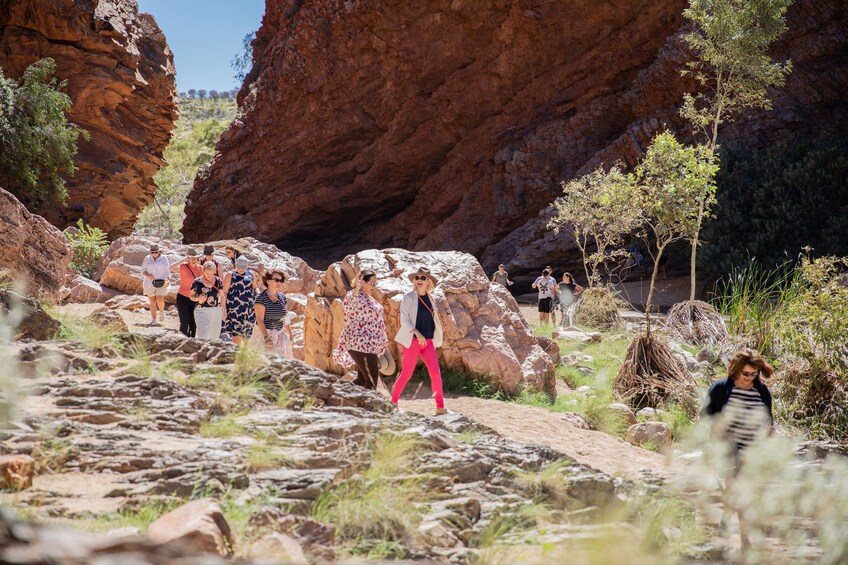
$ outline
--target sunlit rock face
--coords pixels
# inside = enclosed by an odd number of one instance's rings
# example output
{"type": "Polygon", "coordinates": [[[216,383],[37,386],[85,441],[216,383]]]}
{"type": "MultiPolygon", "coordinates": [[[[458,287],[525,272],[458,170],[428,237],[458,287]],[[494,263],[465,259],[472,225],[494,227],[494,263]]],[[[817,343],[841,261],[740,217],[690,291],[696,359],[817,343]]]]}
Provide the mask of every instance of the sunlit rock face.
{"type": "MultiPolygon", "coordinates": [[[[688,55],[681,39],[683,1],[625,2],[576,0],[572,2],[482,2],[437,0],[386,3],[268,0],[265,18],[254,45],[254,66],[240,95],[242,115],[223,136],[211,167],[198,177],[188,203],[184,233],[189,241],[250,235],[274,243],[322,268],[343,254],[369,248],[399,247],[414,250],[459,250],[475,254],[488,272],[503,261],[512,272],[553,263],[564,267],[574,254],[567,237],[556,238],[545,229],[545,208],[561,191],[558,183],[619,159],[632,166],[658,131],[668,127],[685,135],[678,112],[683,92],[695,87],[679,74],[688,55]]],[[[841,2],[802,0],[790,7],[789,30],[772,51],[777,58],[791,58],[795,67],[784,89],[773,93],[774,110],[752,113],[721,132],[723,143],[765,146],[781,139],[843,131],[848,122],[845,110],[848,74],[843,63],[848,15],[841,2]]]]}
{"type": "Polygon", "coordinates": [[[66,208],[51,202],[36,210],[54,224],[63,228],[81,218],[105,231],[113,238],[130,233],[139,212],[152,200],[156,188],[152,177],[164,163],[162,153],[167,145],[177,116],[175,74],[172,55],[165,38],[151,15],[140,14],[135,0],[99,0],[82,2],[70,0],[6,0],[0,4],[0,64],[6,76],[19,77],[28,66],[40,58],[55,59],[58,79],[68,81],[65,90],[74,104],[67,118],[90,133],[89,140],[79,139],[76,161],[77,172],[67,183],[69,196],[66,208]]]}

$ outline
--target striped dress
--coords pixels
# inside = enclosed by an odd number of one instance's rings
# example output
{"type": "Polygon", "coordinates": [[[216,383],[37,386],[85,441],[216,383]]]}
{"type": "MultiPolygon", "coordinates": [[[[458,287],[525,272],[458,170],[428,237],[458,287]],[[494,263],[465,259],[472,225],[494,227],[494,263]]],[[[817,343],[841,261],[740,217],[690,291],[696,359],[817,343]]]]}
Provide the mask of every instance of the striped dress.
{"type": "Polygon", "coordinates": [[[769,426],[769,420],[767,408],[756,389],[746,390],[734,387],[731,391],[729,400],[723,411],[726,419],[726,432],[728,437],[735,445],[736,449],[740,452],[749,446],[757,437],[765,433],[769,426]]]}

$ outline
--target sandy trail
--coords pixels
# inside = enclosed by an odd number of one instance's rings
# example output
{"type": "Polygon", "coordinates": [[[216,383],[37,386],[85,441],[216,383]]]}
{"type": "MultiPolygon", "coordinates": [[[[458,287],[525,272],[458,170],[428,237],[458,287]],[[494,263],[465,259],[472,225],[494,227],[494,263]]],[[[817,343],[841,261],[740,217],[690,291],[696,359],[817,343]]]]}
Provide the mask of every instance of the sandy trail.
{"type": "MultiPolygon", "coordinates": [[[[643,480],[648,476],[670,477],[671,472],[665,456],[635,446],[602,432],[582,429],[570,422],[567,416],[539,408],[495,400],[473,397],[446,397],[446,406],[452,412],[461,414],[494,430],[505,437],[525,443],[544,445],[568,455],[578,462],[592,467],[613,476],[619,476],[632,480],[643,480]]],[[[414,399],[400,401],[401,408],[409,411],[428,415],[432,414],[435,406],[428,389],[422,387],[414,399]]]]}

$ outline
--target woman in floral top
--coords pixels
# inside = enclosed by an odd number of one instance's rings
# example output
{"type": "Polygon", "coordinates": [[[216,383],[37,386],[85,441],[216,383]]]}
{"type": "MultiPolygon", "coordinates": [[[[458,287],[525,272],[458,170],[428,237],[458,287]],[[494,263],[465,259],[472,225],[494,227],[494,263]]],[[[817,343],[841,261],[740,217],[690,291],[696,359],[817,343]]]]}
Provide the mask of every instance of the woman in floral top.
{"type": "Polygon", "coordinates": [[[338,344],[333,353],[333,358],[339,364],[346,367],[356,364],[357,369],[356,384],[371,389],[375,389],[379,378],[378,359],[385,351],[388,345],[388,341],[382,306],[372,295],[377,281],[375,271],[365,270],[354,280],[354,288],[348,292],[343,301],[345,317],[345,324],[342,330],[338,344]]]}

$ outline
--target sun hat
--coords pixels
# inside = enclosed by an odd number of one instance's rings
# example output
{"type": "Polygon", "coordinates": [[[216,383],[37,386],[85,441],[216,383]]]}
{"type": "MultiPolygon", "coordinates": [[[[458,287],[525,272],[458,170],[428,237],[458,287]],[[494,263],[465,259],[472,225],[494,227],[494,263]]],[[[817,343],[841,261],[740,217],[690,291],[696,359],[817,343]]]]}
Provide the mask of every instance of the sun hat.
{"type": "Polygon", "coordinates": [[[239,256],[236,260],[235,263],[236,269],[247,269],[249,265],[249,262],[247,258],[243,256],[239,256]]]}
{"type": "Polygon", "coordinates": [[[429,269],[424,267],[419,267],[416,272],[414,272],[408,275],[409,282],[414,282],[414,277],[422,275],[428,277],[434,286],[438,284],[438,280],[431,274],[429,269]]]}
{"type": "Polygon", "coordinates": [[[150,253],[153,253],[160,252],[159,245],[155,243],[154,243],[150,245],[150,253]]]}
{"type": "Polygon", "coordinates": [[[381,374],[389,376],[394,375],[396,371],[396,364],[394,358],[391,353],[388,347],[383,354],[378,357],[378,369],[381,374]]]}
{"type": "Polygon", "coordinates": [[[189,248],[186,252],[186,256],[192,257],[196,257],[198,255],[197,251],[193,248],[189,248]]]}
{"type": "Polygon", "coordinates": [[[203,254],[206,255],[212,255],[214,252],[214,247],[208,244],[204,246],[203,250],[203,254]]]}

